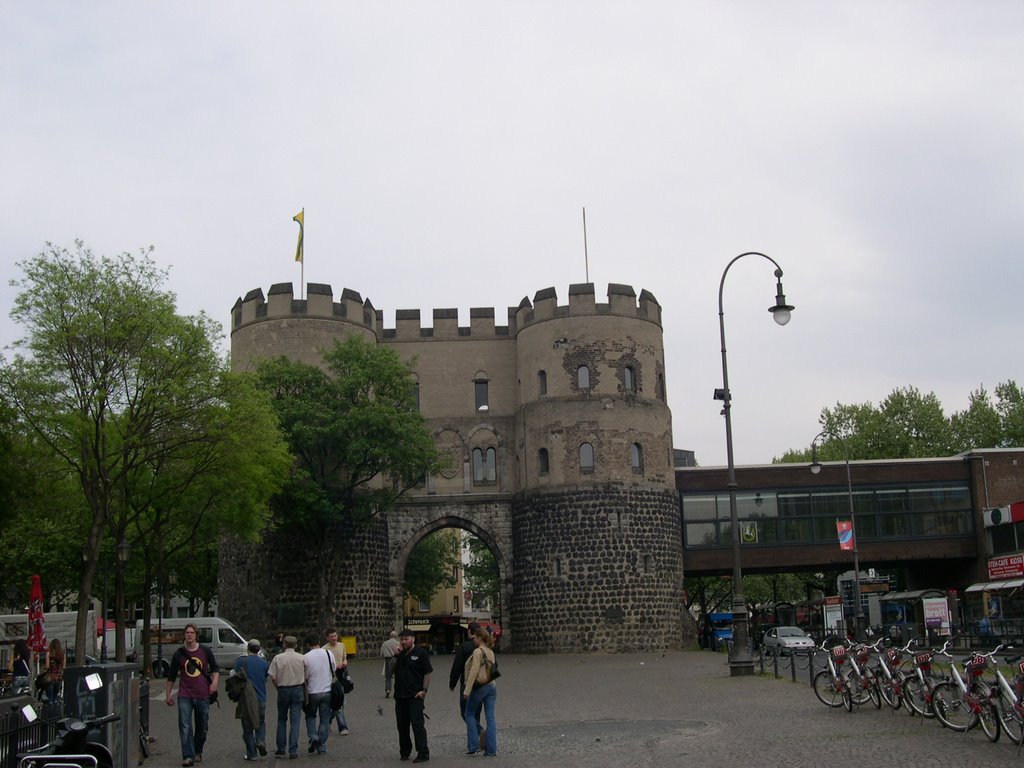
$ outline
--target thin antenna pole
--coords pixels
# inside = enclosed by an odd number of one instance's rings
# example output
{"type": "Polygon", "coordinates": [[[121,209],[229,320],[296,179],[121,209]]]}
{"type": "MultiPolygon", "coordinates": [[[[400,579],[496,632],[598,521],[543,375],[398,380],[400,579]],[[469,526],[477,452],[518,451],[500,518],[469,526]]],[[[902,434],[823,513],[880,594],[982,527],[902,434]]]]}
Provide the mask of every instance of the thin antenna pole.
{"type": "Polygon", "coordinates": [[[585,205],[582,209],[583,229],[585,260],[585,274],[586,278],[584,282],[589,283],[589,264],[587,242],[586,219],[585,205]]]}

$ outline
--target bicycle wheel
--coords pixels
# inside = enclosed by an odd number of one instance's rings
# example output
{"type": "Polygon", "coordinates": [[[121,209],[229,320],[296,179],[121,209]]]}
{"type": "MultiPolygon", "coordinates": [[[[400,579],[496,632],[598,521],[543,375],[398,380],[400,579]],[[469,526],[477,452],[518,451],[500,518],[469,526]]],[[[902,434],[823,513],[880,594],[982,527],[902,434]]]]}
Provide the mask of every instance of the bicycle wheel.
{"type": "Polygon", "coordinates": [[[868,694],[872,703],[873,703],[876,709],[881,709],[881,698],[879,681],[876,679],[870,682],[868,686],[868,694]]]}
{"type": "Polygon", "coordinates": [[[913,713],[930,719],[936,716],[930,702],[930,692],[928,684],[923,682],[915,676],[905,679],[903,689],[904,701],[913,713]]]}
{"type": "Polygon", "coordinates": [[[870,695],[871,683],[866,678],[851,671],[847,676],[845,681],[851,697],[852,703],[859,706],[868,703],[871,697],[870,695]]]}
{"type": "Polygon", "coordinates": [[[1014,743],[1020,745],[1024,736],[1024,714],[1014,706],[1014,702],[1005,691],[1000,690],[1000,695],[997,701],[998,713],[1002,729],[1014,743]]]}
{"type": "Polygon", "coordinates": [[[963,697],[963,693],[956,683],[944,682],[935,686],[933,690],[933,706],[936,716],[944,726],[958,732],[966,731],[975,724],[976,717],[963,697]]]}
{"type": "Polygon", "coordinates": [[[987,738],[992,742],[997,742],[1000,737],[1001,730],[997,707],[990,685],[982,681],[975,682],[974,694],[979,698],[981,705],[981,711],[978,717],[981,727],[987,738]]]}
{"type": "Polygon", "coordinates": [[[899,696],[889,680],[884,678],[879,680],[880,693],[882,698],[888,706],[894,709],[899,709],[901,702],[899,696]]]}
{"type": "Polygon", "coordinates": [[[834,708],[844,706],[843,695],[843,690],[837,690],[833,683],[830,673],[827,669],[816,674],[813,681],[813,689],[816,696],[822,703],[829,707],[834,708]]]}
{"type": "Polygon", "coordinates": [[[854,703],[851,690],[849,686],[845,686],[842,692],[842,700],[844,705],[848,712],[852,712],[853,710],[854,703]]]}

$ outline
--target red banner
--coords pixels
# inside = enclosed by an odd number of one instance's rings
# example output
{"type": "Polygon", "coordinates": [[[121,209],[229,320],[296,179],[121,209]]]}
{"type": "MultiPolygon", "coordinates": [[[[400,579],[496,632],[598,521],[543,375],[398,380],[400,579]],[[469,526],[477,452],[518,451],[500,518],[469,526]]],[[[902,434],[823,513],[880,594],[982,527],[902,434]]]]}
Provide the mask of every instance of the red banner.
{"type": "Polygon", "coordinates": [[[854,533],[852,521],[837,521],[836,524],[839,543],[841,550],[853,551],[855,544],[854,537],[854,533]]]}
{"type": "Polygon", "coordinates": [[[36,653],[44,653],[47,649],[44,621],[43,606],[43,595],[41,585],[41,579],[39,575],[33,575],[28,612],[29,631],[27,641],[31,650],[36,653]]]}

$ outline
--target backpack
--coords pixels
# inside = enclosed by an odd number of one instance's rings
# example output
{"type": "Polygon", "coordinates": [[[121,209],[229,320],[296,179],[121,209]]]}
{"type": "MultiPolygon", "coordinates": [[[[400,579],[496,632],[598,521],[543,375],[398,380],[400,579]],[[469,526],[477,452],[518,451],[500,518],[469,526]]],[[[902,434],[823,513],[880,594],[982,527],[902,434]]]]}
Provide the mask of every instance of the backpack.
{"type": "Polygon", "coordinates": [[[233,702],[238,702],[241,698],[248,683],[243,670],[243,674],[233,675],[229,676],[225,683],[225,690],[229,699],[233,702]]]}

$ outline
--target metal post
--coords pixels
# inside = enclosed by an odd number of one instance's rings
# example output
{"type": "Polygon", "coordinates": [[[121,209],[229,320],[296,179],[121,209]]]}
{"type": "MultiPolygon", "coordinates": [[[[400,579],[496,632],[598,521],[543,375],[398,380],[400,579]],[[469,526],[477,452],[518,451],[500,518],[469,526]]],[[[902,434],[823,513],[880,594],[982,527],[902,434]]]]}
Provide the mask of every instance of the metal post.
{"type": "Polygon", "coordinates": [[[847,444],[841,435],[822,430],[812,441],[812,460],[811,471],[816,474],[820,471],[821,465],[817,460],[817,442],[819,438],[826,437],[837,440],[843,447],[846,469],[848,505],[853,545],[854,589],[854,634],[856,640],[861,641],[865,640],[865,624],[862,601],[859,564],[858,543],[852,487],[851,462],[847,444]]]}
{"type": "Polygon", "coordinates": [[[740,545],[741,541],[739,527],[736,494],[737,485],[734,458],[731,413],[731,395],[729,386],[723,299],[725,279],[731,266],[738,260],[748,255],[757,255],[768,260],[776,266],[777,290],[776,305],[769,309],[778,324],[785,325],[789,320],[793,307],[786,304],[781,282],[783,273],[777,262],[763,253],[755,252],[745,252],[733,258],[726,267],[721,278],[719,292],[719,311],[723,383],[723,389],[715,391],[715,398],[723,401],[723,414],[725,418],[728,471],[727,481],[732,539],[733,569],[733,594],[731,607],[733,616],[733,643],[729,662],[731,676],[751,675],[754,671],[754,663],[750,645],[749,622],[745,598],[743,594],[740,545]]]}

